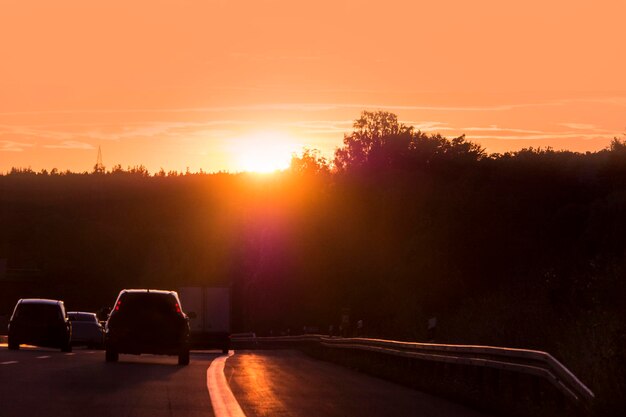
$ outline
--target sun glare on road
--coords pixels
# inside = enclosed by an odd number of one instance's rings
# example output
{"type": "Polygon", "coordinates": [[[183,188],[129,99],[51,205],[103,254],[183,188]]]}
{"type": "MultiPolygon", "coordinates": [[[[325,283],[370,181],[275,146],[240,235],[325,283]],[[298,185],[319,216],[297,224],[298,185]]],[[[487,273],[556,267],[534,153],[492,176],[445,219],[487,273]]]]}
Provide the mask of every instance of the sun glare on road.
{"type": "Polygon", "coordinates": [[[237,170],[241,171],[261,173],[268,173],[288,168],[293,154],[299,151],[299,146],[288,134],[281,132],[268,131],[266,132],[259,132],[244,136],[234,141],[236,149],[232,149],[235,155],[237,170]]]}

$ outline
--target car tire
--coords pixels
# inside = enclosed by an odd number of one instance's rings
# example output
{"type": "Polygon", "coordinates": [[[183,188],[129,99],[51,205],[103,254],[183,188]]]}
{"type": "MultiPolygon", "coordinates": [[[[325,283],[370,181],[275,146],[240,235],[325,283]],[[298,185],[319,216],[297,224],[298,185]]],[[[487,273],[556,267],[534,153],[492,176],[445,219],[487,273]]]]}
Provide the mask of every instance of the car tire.
{"type": "Polygon", "coordinates": [[[68,343],[62,346],[61,348],[61,352],[71,353],[72,351],[72,347],[71,343],[68,342],[68,343]]]}
{"type": "Polygon", "coordinates": [[[118,352],[114,351],[110,349],[106,349],[105,352],[105,361],[108,362],[116,362],[119,360],[119,356],[118,352]]]}
{"type": "Polygon", "coordinates": [[[185,366],[189,364],[190,360],[190,353],[188,349],[187,349],[178,354],[178,363],[179,365],[183,365],[185,366]]]}
{"type": "Polygon", "coordinates": [[[17,342],[9,338],[8,343],[8,349],[11,350],[19,350],[20,344],[17,342]]]}

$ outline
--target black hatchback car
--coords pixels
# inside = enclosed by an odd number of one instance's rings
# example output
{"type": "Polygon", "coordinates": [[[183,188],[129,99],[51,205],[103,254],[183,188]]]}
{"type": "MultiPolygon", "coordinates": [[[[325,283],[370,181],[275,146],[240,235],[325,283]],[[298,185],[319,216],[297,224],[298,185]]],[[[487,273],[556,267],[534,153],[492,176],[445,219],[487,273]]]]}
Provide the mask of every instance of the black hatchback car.
{"type": "Polygon", "coordinates": [[[63,301],[44,299],[20,299],[17,303],[9,322],[8,331],[8,348],[14,350],[19,349],[20,344],[28,344],[46,347],[59,348],[65,352],[71,352],[71,326],[66,313],[63,301]]]}
{"type": "Polygon", "coordinates": [[[177,355],[179,365],[187,365],[189,361],[189,319],[182,309],[177,293],[173,291],[152,290],[144,289],[128,289],[121,291],[106,323],[105,332],[105,358],[107,362],[114,362],[118,361],[120,353],[138,355],[143,353],[169,355],[177,355]]]}

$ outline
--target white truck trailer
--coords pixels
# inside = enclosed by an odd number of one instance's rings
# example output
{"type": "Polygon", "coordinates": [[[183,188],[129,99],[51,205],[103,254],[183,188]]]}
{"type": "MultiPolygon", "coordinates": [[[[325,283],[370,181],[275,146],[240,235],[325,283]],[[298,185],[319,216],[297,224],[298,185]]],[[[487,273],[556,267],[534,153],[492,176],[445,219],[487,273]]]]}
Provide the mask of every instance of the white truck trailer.
{"type": "Polygon", "coordinates": [[[221,349],[223,353],[228,353],[230,346],[230,325],[231,307],[230,288],[224,287],[180,287],[178,291],[183,310],[189,317],[192,347],[206,349],[221,349]]]}

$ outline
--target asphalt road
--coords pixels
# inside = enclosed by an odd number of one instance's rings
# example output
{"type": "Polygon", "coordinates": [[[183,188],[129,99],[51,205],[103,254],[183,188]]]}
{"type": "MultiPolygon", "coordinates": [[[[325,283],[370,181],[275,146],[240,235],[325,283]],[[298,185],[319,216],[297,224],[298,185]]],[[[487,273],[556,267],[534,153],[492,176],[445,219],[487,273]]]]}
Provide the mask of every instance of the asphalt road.
{"type": "Polygon", "coordinates": [[[382,417],[399,416],[422,417],[484,417],[485,415],[436,397],[329,363],[313,359],[299,352],[293,351],[259,351],[255,352],[241,352],[228,359],[224,372],[234,394],[247,417],[304,417],[382,417]]]}
{"type": "Polygon", "coordinates": [[[144,355],[140,356],[120,355],[119,363],[104,363],[104,352],[76,349],[69,355],[56,350],[23,348],[18,351],[11,351],[0,347],[0,417],[138,417],[184,416],[189,417],[213,416],[206,380],[207,367],[218,354],[193,355],[190,366],[177,366],[177,357],[144,355]]]}
{"type": "MultiPolygon", "coordinates": [[[[223,411],[214,412],[207,386],[207,371],[214,359],[221,356],[218,352],[192,353],[190,366],[178,366],[176,357],[144,355],[140,356],[120,355],[120,363],[105,363],[103,351],[76,349],[70,354],[51,349],[23,348],[14,352],[0,346],[0,417],[57,417],[72,416],[89,417],[112,416],[118,417],[211,416],[222,417],[223,411]]],[[[324,417],[353,416],[478,417],[482,415],[459,405],[338,366],[313,359],[294,351],[269,351],[247,352],[238,352],[227,360],[223,372],[225,385],[230,386],[236,400],[247,417],[268,416],[324,417]]]]}

